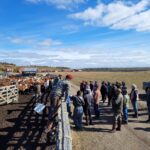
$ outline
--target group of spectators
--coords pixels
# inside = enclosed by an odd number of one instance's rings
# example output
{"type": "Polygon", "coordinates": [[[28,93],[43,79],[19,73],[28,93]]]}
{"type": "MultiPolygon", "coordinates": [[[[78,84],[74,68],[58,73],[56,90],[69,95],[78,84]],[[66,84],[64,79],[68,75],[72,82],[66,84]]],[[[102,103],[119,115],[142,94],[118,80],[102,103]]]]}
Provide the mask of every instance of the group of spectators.
{"type": "MultiPolygon", "coordinates": [[[[137,86],[133,83],[131,87],[131,92],[129,93],[125,82],[119,83],[120,82],[112,83],[103,81],[100,86],[100,84],[96,81],[95,82],[89,81],[91,82],[82,81],[80,85],[80,90],[78,91],[76,96],[72,96],[71,98],[73,101],[74,108],[74,112],[73,117],[75,125],[77,129],[82,129],[82,123],[83,113],[85,116],[86,125],[92,125],[92,110],[94,109],[95,118],[97,119],[99,118],[101,113],[100,112],[101,109],[99,105],[101,99],[104,104],[107,98],[108,100],[108,106],[112,106],[113,118],[112,132],[114,132],[117,130],[121,131],[121,127],[122,121],[124,124],[128,124],[128,111],[130,101],[133,107],[134,114],[133,115],[134,118],[138,118],[138,104],[139,96],[137,86]]],[[[148,88],[147,91],[147,103],[149,115],[147,122],[150,122],[150,88],[148,88]]]]}
{"type": "MultiPolygon", "coordinates": [[[[51,99],[50,100],[49,115],[49,119],[46,130],[44,131],[48,132],[55,126],[56,126],[57,121],[56,120],[58,113],[58,109],[61,105],[62,99],[63,96],[65,102],[66,100],[67,108],[69,116],[73,118],[75,126],[78,130],[82,129],[83,114],[85,115],[85,119],[86,125],[91,125],[93,124],[92,117],[93,109],[94,111],[95,119],[99,119],[101,115],[100,99],[104,104],[108,99],[108,107],[112,107],[113,117],[112,132],[115,132],[117,130],[121,130],[121,126],[122,122],[126,124],[128,124],[128,113],[129,103],[131,102],[133,109],[134,112],[133,117],[138,118],[138,104],[139,96],[137,86],[133,83],[131,87],[131,92],[129,93],[125,82],[119,83],[120,82],[112,83],[103,81],[101,84],[99,82],[95,81],[96,82],[90,81],[91,82],[82,81],[80,85],[80,90],[76,92],[78,93],[76,95],[70,96],[71,85],[70,81],[73,77],[70,74],[66,75],[67,76],[63,80],[61,75],[60,75],[52,81],[50,82],[46,80],[44,85],[45,89],[42,93],[48,93],[47,98],[51,99]],[[74,107],[73,114],[71,113],[72,102],[74,107]]],[[[148,88],[147,91],[147,100],[148,112],[149,116],[147,122],[150,122],[150,88],[148,88]]],[[[39,84],[38,82],[35,86],[35,90],[36,100],[38,100],[38,97],[42,95],[41,94],[42,89],[39,84]]]]}

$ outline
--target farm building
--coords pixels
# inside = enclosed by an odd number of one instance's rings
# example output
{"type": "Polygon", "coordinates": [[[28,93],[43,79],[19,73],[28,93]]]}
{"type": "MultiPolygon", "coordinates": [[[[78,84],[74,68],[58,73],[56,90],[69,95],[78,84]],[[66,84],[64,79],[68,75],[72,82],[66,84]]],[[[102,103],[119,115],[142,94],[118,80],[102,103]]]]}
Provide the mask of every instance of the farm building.
{"type": "Polygon", "coordinates": [[[37,68],[23,68],[22,71],[22,75],[29,76],[35,76],[37,74],[38,70],[37,68]]]}

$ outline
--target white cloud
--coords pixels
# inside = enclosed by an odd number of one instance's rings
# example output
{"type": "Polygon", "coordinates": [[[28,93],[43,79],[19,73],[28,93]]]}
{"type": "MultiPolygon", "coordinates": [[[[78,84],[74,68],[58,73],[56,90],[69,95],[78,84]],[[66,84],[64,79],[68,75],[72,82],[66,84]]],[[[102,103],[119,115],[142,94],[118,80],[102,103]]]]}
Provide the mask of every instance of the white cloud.
{"type": "Polygon", "coordinates": [[[8,37],[5,39],[8,39],[11,43],[18,44],[31,44],[33,41],[33,39],[29,38],[15,37],[8,37]]]}
{"type": "Polygon", "coordinates": [[[96,7],[94,8],[88,8],[82,12],[80,12],[69,15],[70,18],[76,19],[83,20],[85,25],[90,25],[108,27],[114,29],[124,29],[122,30],[130,29],[134,29],[138,31],[150,31],[150,20],[149,18],[150,14],[150,10],[149,8],[150,4],[150,0],[142,0],[138,3],[137,4],[125,2],[125,1],[118,0],[118,1],[113,2],[108,4],[108,5],[102,3],[98,3],[96,7]]]}
{"type": "Polygon", "coordinates": [[[25,0],[26,2],[35,3],[33,4],[42,3],[51,4],[56,6],[57,8],[64,9],[68,9],[69,7],[69,9],[73,7],[75,7],[75,5],[77,5],[81,3],[83,3],[87,0],[25,0]]]}
{"type": "Polygon", "coordinates": [[[59,41],[56,41],[52,39],[46,39],[42,41],[37,44],[41,46],[47,47],[59,45],[63,44],[59,41]]]}
{"type": "Polygon", "coordinates": [[[35,38],[31,37],[33,38],[27,37],[6,37],[6,39],[10,42],[14,44],[21,45],[25,45],[25,46],[29,45],[31,48],[31,46],[40,48],[47,47],[57,46],[62,44],[62,42],[58,40],[54,40],[50,38],[42,39],[38,39],[38,37],[33,37],[35,38]]]}
{"type": "Polygon", "coordinates": [[[15,63],[18,65],[38,65],[59,66],[65,66],[74,68],[93,67],[150,67],[150,56],[149,51],[139,50],[124,50],[114,53],[113,51],[109,51],[109,53],[103,50],[98,50],[94,52],[93,51],[92,49],[88,48],[83,49],[78,47],[78,50],[76,47],[76,52],[74,48],[67,49],[46,51],[42,50],[37,51],[29,50],[25,49],[16,51],[0,50],[0,61],[15,63]]]}

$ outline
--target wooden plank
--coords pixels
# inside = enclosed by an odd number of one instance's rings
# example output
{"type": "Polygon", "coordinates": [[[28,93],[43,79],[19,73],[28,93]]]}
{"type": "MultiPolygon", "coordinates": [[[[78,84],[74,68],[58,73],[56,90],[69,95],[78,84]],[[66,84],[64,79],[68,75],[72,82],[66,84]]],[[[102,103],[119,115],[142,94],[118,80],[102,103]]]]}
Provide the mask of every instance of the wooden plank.
{"type": "Polygon", "coordinates": [[[1,87],[0,90],[0,105],[3,105],[7,103],[7,104],[11,103],[15,101],[18,101],[18,88],[14,85],[10,85],[12,86],[1,87]]]}

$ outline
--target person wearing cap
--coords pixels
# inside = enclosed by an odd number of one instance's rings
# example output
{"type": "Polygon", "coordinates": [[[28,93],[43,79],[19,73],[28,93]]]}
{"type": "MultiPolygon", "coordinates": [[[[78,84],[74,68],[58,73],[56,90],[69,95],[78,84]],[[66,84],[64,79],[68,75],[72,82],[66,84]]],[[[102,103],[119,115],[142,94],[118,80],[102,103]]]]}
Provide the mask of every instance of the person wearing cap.
{"type": "Polygon", "coordinates": [[[133,117],[138,118],[138,104],[139,96],[137,86],[134,84],[133,83],[131,87],[132,89],[130,95],[130,97],[133,108],[135,115],[134,113],[133,117]]]}
{"type": "Polygon", "coordinates": [[[122,90],[123,98],[123,122],[126,124],[128,124],[128,111],[130,98],[127,92],[127,89],[123,89],[125,90],[122,90]]]}
{"type": "Polygon", "coordinates": [[[121,131],[121,127],[122,119],[121,120],[122,116],[123,104],[123,97],[121,93],[121,89],[119,88],[117,88],[116,91],[116,95],[112,98],[112,102],[113,116],[113,123],[112,130],[110,131],[115,132],[117,129],[117,131],[121,131]]]}
{"type": "Polygon", "coordinates": [[[91,106],[93,99],[93,97],[91,93],[91,89],[87,89],[85,92],[84,97],[83,96],[85,104],[84,107],[84,111],[86,123],[86,125],[90,125],[88,124],[92,125],[92,121],[91,110],[91,106]]]}

